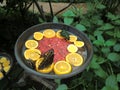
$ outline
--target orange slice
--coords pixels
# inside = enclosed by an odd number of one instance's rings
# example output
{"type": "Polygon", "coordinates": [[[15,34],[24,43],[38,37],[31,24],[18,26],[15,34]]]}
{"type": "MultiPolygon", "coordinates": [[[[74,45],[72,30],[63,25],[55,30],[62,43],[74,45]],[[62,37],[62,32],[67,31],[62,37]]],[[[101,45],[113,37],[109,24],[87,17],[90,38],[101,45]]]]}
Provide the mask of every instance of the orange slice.
{"type": "Polygon", "coordinates": [[[38,47],[38,42],[34,40],[27,40],[25,43],[26,48],[28,48],[33,49],[38,47]]]}
{"type": "Polygon", "coordinates": [[[39,59],[41,54],[40,50],[36,49],[27,49],[26,51],[25,49],[24,56],[26,59],[30,59],[34,61],[35,61],[39,59]]]}
{"type": "Polygon", "coordinates": [[[3,68],[5,72],[8,72],[10,69],[10,65],[8,66],[3,68]]]}
{"type": "Polygon", "coordinates": [[[38,69],[39,66],[43,59],[42,57],[41,59],[37,60],[36,63],[36,70],[41,73],[49,73],[53,70],[54,64],[53,62],[50,66],[49,66],[43,69],[38,69]]]}
{"type": "Polygon", "coordinates": [[[83,58],[80,54],[76,53],[69,53],[66,57],[66,61],[72,65],[75,66],[79,66],[83,64],[83,58]]]}
{"type": "Polygon", "coordinates": [[[70,39],[68,40],[71,42],[73,42],[77,40],[77,36],[73,35],[69,35],[70,39]]]}
{"type": "Polygon", "coordinates": [[[65,37],[62,37],[60,33],[62,30],[58,30],[56,33],[56,37],[63,39],[65,37]]]}
{"type": "Polygon", "coordinates": [[[43,31],[43,35],[47,38],[50,38],[55,37],[55,31],[51,29],[47,29],[43,31]]]}
{"type": "Polygon", "coordinates": [[[79,47],[83,47],[84,46],[84,42],[82,41],[76,41],[74,42],[75,46],[79,47]]]}
{"type": "Polygon", "coordinates": [[[39,32],[34,32],[34,36],[33,34],[34,39],[39,40],[41,40],[43,37],[43,33],[39,32]]]}
{"type": "Polygon", "coordinates": [[[62,74],[67,74],[71,72],[72,70],[72,69],[71,65],[67,62],[63,60],[56,62],[54,66],[54,70],[55,74],[61,75],[62,74]]]}
{"type": "Polygon", "coordinates": [[[74,44],[70,44],[67,46],[67,50],[70,52],[77,52],[78,50],[78,49],[74,44]]]}
{"type": "Polygon", "coordinates": [[[0,72],[0,79],[4,77],[2,72],[0,72]]]}

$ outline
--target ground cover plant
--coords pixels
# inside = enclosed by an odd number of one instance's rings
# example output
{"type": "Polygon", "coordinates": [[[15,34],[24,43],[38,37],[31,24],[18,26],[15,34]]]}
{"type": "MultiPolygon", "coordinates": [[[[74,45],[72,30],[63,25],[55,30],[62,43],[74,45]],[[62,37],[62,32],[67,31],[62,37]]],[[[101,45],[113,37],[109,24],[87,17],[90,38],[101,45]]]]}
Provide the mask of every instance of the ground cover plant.
{"type": "MultiPolygon", "coordinates": [[[[92,2],[87,2],[87,13],[83,13],[82,8],[74,8],[74,6],[71,10],[67,10],[66,12],[59,16],[54,16],[53,21],[53,22],[58,23],[64,23],[68,25],[70,25],[76,28],[81,31],[82,31],[88,36],[91,41],[93,45],[94,51],[93,57],[90,64],[89,65],[86,69],[86,70],[79,74],[73,77],[67,79],[59,80],[61,79],[57,79],[53,80],[58,84],[57,90],[119,90],[120,88],[120,54],[119,56],[120,50],[120,16],[117,11],[116,13],[116,9],[115,7],[110,9],[109,5],[107,5],[97,0],[93,0],[92,2]]],[[[25,86],[21,88],[16,88],[11,90],[20,90],[24,88],[24,89],[29,90],[37,90],[42,87],[43,90],[50,90],[46,87],[41,85],[36,84],[36,82],[33,84],[30,83],[30,80],[29,83],[25,86]]],[[[12,76],[16,77],[15,81],[16,80],[17,82],[17,76],[18,75],[14,76],[14,73],[20,71],[21,71],[21,69],[17,63],[18,69],[13,69],[15,68],[12,69],[16,71],[15,72],[11,72],[11,76],[12,76]]],[[[39,17],[39,23],[44,23],[47,21],[41,20],[43,19],[39,17]]],[[[12,48],[13,51],[13,46],[11,46],[12,48]]],[[[17,35],[16,38],[18,35],[17,33],[17,35]]]]}

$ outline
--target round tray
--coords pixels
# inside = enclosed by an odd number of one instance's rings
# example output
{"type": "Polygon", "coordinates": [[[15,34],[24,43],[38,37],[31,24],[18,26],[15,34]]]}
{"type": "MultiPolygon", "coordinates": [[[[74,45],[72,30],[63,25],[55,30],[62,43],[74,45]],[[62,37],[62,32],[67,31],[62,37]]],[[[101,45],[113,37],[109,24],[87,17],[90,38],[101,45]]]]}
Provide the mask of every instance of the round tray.
{"type": "MultiPolygon", "coordinates": [[[[10,68],[8,72],[7,71],[6,76],[10,71],[13,64],[13,60],[11,56],[12,55],[7,54],[9,53],[4,52],[0,52],[0,58],[3,57],[8,58],[6,59],[10,61],[10,68]]],[[[0,79],[1,80],[5,77],[1,78],[0,79]]]]}
{"type": "Polygon", "coordinates": [[[59,78],[61,79],[71,77],[83,71],[88,65],[89,64],[93,54],[93,50],[92,45],[89,39],[85,34],[85,33],[82,32],[70,26],[64,24],[54,23],[47,23],[43,24],[39,24],[31,27],[26,30],[21,34],[16,42],[15,47],[15,56],[18,62],[21,66],[23,68],[28,72],[34,75],[36,75],[44,78],[53,79],[59,78]],[[78,38],[78,39],[82,40],[85,44],[85,47],[84,45],[87,54],[85,60],[84,64],[72,72],[68,74],[63,75],[47,74],[40,73],[34,70],[29,67],[28,66],[25,62],[24,53],[23,55],[25,48],[25,42],[32,36],[34,32],[39,31],[43,31],[45,29],[52,29],[57,30],[55,29],[60,30],[65,30],[77,36],[78,38]]]}

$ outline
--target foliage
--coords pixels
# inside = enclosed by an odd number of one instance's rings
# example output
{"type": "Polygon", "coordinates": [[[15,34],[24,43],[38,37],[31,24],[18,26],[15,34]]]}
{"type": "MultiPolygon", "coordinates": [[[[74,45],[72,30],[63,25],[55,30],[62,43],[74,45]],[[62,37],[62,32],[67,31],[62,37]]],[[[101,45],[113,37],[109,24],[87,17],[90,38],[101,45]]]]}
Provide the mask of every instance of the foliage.
{"type": "Polygon", "coordinates": [[[63,80],[63,83],[68,86],[68,90],[81,90],[79,89],[86,90],[119,90],[120,84],[120,75],[119,71],[120,67],[120,54],[119,56],[120,50],[120,15],[119,15],[108,10],[106,6],[96,0],[95,1],[97,1],[97,5],[95,2],[94,3],[88,2],[87,5],[88,9],[87,13],[83,14],[81,10],[83,9],[78,9],[74,8],[71,10],[69,10],[62,14],[62,16],[63,20],[60,21],[55,17],[53,21],[62,22],[63,22],[68,25],[71,25],[75,27],[79,30],[84,32],[90,39],[93,44],[94,52],[93,58],[90,64],[84,72],[76,77],[72,78],[74,79],[69,80],[69,83],[68,83],[63,80]]]}

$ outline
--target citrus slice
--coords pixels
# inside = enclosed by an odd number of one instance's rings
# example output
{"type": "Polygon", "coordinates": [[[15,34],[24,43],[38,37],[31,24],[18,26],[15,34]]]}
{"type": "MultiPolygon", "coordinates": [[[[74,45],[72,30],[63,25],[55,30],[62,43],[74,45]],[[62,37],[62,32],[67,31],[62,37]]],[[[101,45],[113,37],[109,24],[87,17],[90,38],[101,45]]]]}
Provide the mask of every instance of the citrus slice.
{"type": "Polygon", "coordinates": [[[83,47],[84,46],[84,42],[82,41],[76,41],[74,42],[75,46],[79,47],[83,47]]]}
{"type": "Polygon", "coordinates": [[[69,39],[70,42],[73,42],[77,40],[77,36],[73,35],[69,35],[70,38],[69,39]]]}
{"type": "Polygon", "coordinates": [[[36,39],[37,40],[41,40],[43,37],[43,33],[39,32],[35,32],[33,36],[35,40],[36,39]]]}
{"type": "Polygon", "coordinates": [[[50,38],[55,37],[55,31],[51,29],[47,29],[43,31],[43,35],[47,38],[50,38]]]}
{"type": "Polygon", "coordinates": [[[10,69],[10,65],[8,66],[3,68],[5,72],[8,72],[10,69]]]}
{"type": "Polygon", "coordinates": [[[59,74],[57,75],[63,74],[67,74],[71,72],[72,70],[72,69],[71,65],[67,62],[63,60],[56,62],[54,66],[54,70],[55,74],[59,74]]]}
{"type": "Polygon", "coordinates": [[[56,37],[61,38],[61,39],[65,37],[62,37],[60,33],[62,30],[58,30],[56,33],[56,37]]]}
{"type": "Polygon", "coordinates": [[[77,52],[78,50],[78,49],[74,44],[70,44],[67,46],[67,50],[70,52],[77,52]]]}
{"type": "Polygon", "coordinates": [[[38,69],[39,66],[43,59],[44,58],[37,60],[36,63],[36,69],[38,72],[45,73],[49,73],[53,70],[54,64],[53,62],[50,66],[49,66],[43,69],[38,69]]]}
{"type": "Polygon", "coordinates": [[[72,65],[75,66],[79,66],[83,64],[83,58],[80,54],[76,53],[69,53],[66,57],[66,61],[72,65]]]}
{"type": "Polygon", "coordinates": [[[4,77],[2,72],[0,72],[0,79],[4,77]]]}
{"type": "Polygon", "coordinates": [[[28,48],[33,49],[38,47],[38,42],[34,40],[27,40],[25,43],[26,48],[28,48]]]}
{"type": "Polygon", "coordinates": [[[26,51],[25,49],[24,56],[26,59],[30,59],[34,61],[35,61],[39,59],[41,54],[40,50],[36,49],[27,49],[26,51]]]}

